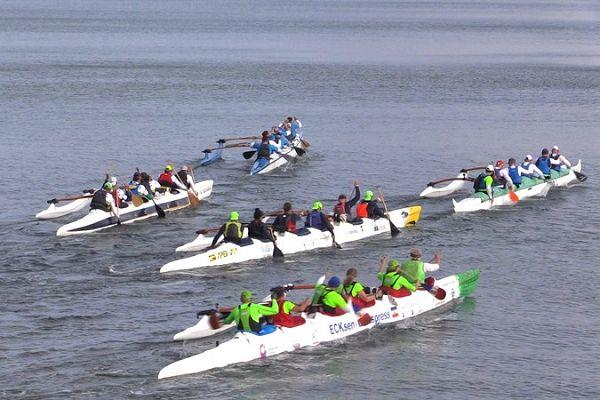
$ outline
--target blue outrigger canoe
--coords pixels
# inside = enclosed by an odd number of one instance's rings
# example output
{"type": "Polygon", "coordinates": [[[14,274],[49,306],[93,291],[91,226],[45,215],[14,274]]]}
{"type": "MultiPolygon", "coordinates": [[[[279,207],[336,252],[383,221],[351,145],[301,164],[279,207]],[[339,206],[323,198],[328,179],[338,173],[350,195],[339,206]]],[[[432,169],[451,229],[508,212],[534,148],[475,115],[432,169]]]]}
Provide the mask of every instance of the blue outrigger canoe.
{"type": "Polygon", "coordinates": [[[221,159],[222,159],[222,155],[224,147],[225,141],[221,139],[217,142],[219,147],[215,150],[207,149],[203,151],[205,157],[201,161],[200,166],[207,166],[221,159]]]}

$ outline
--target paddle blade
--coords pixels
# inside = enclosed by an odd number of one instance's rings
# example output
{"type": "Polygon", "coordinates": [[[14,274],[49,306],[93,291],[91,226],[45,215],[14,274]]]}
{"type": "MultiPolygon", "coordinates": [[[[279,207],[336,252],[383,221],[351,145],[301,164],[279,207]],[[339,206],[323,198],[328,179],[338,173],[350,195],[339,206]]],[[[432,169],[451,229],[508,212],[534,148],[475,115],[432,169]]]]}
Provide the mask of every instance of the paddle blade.
{"type": "Polygon", "coordinates": [[[519,200],[519,198],[515,192],[511,190],[509,193],[509,197],[512,202],[517,203],[519,200]]]}
{"type": "Polygon", "coordinates": [[[367,325],[372,321],[372,317],[367,313],[364,313],[358,320],[358,322],[359,326],[363,326],[367,325]]]}
{"type": "Polygon", "coordinates": [[[400,232],[399,230],[391,220],[389,220],[390,226],[390,230],[392,238],[393,237],[397,236],[400,232]]]}
{"type": "Polygon", "coordinates": [[[218,329],[221,327],[221,323],[216,313],[214,312],[210,314],[209,319],[209,323],[212,329],[218,329]]]}
{"type": "Polygon", "coordinates": [[[306,152],[306,151],[300,148],[296,147],[294,147],[294,149],[299,156],[303,156],[306,152]]]}
{"type": "Polygon", "coordinates": [[[575,175],[579,182],[584,182],[587,180],[588,176],[579,172],[574,171],[575,175]]]}
{"type": "Polygon", "coordinates": [[[137,207],[138,207],[144,203],[143,198],[139,196],[134,194],[132,196],[132,202],[136,208],[137,207]]]}
{"type": "Polygon", "coordinates": [[[275,257],[279,258],[284,257],[284,255],[282,251],[274,244],[273,257],[275,257]]]}
{"type": "Polygon", "coordinates": [[[437,288],[437,289],[434,295],[436,299],[441,300],[445,299],[446,295],[446,291],[445,290],[441,288],[437,288]]]}
{"type": "Polygon", "coordinates": [[[155,207],[157,214],[159,218],[165,218],[166,214],[162,208],[155,203],[155,207]]]}
{"type": "Polygon", "coordinates": [[[338,249],[342,249],[342,246],[338,243],[335,241],[333,241],[332,246],[333,247],[338,249]]]}
{"type": "Polygon", "coordinates": [[[252,151],[247,151],[242,153],[244,159],[249,159],[253,157],[256,152],[256,150],[250,150],[252,151]]]}
{"type": "Polygon", "coordinates": [[[188,199],[190,203],[191,207],[195,208],[196,207],[200,204],[200,200],[196,196],[191,190],[188,190],[188,199]]]}
{"type": "Polygon", "coordinates": [[[306,139],[302,138],[300,140],[304,146],[305,147],[309,147],[310,145],[310,144],[306,139]]]}

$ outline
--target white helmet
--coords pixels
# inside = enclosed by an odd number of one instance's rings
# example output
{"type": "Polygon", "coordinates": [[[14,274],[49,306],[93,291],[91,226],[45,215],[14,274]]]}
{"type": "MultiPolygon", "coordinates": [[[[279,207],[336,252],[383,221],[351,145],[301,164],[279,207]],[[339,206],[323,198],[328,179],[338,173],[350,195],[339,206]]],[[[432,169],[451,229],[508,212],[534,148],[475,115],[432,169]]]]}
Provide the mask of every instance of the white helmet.
{"type": "Polygon", "coordinates": [[[525,157],[525,161],[532,161],[533,159],[532,155],[528,154],[525,157]]]}
{"type": "Polygon", "coordinates": [[[485,170],[488,172],[494,172],[494,166],[490,164],[490,165],[487,166],[485,170]]]}
{"type": "Polygon", "coordinates": [[[552,148],[552,151],[557,150],[555,151],[559,151],[560,150],[558,146],[556,145],[555,144],[552,148]]]}
{"type": "Polygon", "coordinates": [[[113,176],[113,177],[110,178],[110,183],[114,186],[112,187],[116,186],[117,182],[117,178],[113,176]]]}

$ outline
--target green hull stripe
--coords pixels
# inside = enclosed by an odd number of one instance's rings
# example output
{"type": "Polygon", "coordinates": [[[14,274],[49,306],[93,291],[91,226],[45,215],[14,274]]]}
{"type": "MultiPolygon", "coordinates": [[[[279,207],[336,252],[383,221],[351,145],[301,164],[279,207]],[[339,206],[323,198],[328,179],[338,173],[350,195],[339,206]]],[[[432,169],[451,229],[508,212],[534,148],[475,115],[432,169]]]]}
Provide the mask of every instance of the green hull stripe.
{"type": "Polygon", "coordinates": [[[480,273],[480,269],[471,269],[462,273],[456,274],[457,279],[459,283],[459,287],[460,297],[465,297],[474,292],[477,287],[477,285],[480,273]]]}

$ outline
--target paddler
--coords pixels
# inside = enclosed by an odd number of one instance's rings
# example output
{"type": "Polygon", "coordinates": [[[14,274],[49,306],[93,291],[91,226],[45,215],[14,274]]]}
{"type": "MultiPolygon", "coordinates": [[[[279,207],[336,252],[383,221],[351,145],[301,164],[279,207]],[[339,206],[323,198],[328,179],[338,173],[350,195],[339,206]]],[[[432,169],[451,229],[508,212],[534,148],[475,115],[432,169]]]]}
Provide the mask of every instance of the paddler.
{"type": "MultiPolygon", "coordinates": [[[[128,192],[132,195],[142,196],[143,195],[139,194],[138,189],[140,187],[141,183],[141,173],[136,171],[133,175],[128,185],[128,192]]],[[[131,198],[127,199],[131,201],[131,198]]]]}
{"type": "Polygon", "coordinates": [[[346,277],[340,287],[341,293],[345,299],[351,301],[353,308],[355,312],[367,307],[375,306],[375,295],[365,293],[365,287],[360,282],[356,280],[358,272],[356,268],[349,268],[346,273],[346,277]]]}
{"type": "Polygon", "coordinates": [[[537,159],[535,164],[544,175],[545,177],[550,178],[551,163],[549,155],[549,152],[547,148],[543,148],[542,151],[541,156],[537,159]]]}
{"type": "Polygon", "coordinates": [[[497,160],[494,171],[494,184],[498,186],[503,186],[506,188],[513,188],[513,182],[509,174],[508,169],[505,165],[504,160],[497,160]]]}
{"type": "Polygon", "coordinates": [[[188,191],[192,191],[192,193],[196,196],[198,196],[198,193],[196,189],[194,181],[191,174],[189,173],[189,169],[188,167],[184,165],[177,174],[178,181],[182,183],[186,188],[188,191]]]}
{"type": "Polygon", "coordinates": [[[354,197],[348,202],[346,194],[340,194],[338,197],[338,203],[334,206],[333,213],[333,219],[338,222],[343,222],[352,221],[352,209],[360,199],[361,195],[359,185],[359,181],[355,179],[354,184],[354,197]]]}
{"type": "Polygon", "coordinates": [[[414,248],[410,250],[410,258],[401,264],[400,273],[412,284],[422,284],[425,282],[426,272],[431,272],[436,271],[440,268],[441,256],[438,254],[434,254],[434,257],[430,263],[425,263],[421,260],[422,254],[421,250],[418,248],[414,248]]]}
{"type": "Polygon", "coordinates": [[[485,171],[480,174],[474,181],[474,185],[475,193],[487,193],[489,198],[493,203],[493,191],[492,187],[494,182],[494,168],[491,164],[486,167],[485,171]]]}
{"type": "Polygon", "coordinates": [[[300,219],[299,215],[292,210],[292,204],[289,202],[285,202],[283,206],[283,213],[276,217],[273,223],[273,229],[279,233],[288,232],[296,233],[297,229],[297,223],[300,219]]]}
{"type": "Polygon", "coordinates": [[[265,214],[260,208],[256,208],[253,215],[253,219],[248,225],[248,237],[255,238],[261,240],[275,241],[275,238],[271,231],[268,227],[262,220],[265,214]]]}
{"type": "Polygon", "coordinates": [[[572,166],[570,162],[564,156],[560,154],[560,150],[558,146],[557,147],[556,145],[552,147],[550,157],[551,168],[557,171],[560,171],[562,165],[564,165],[569,168],[572,166]]]}
{"type": "Polygon", "coordinates": [[[305,227],[308,228],[310,227],[324,231],[327,230],[333,235],[333,227],[328,218],[322,211],[324,205],[319,201],[315,201],[312,205],[312,209],[309,213],[308,211],[305,223],[305,227]]]}
{"type": "Polygon", "coordinates": [[[377,277],[382,283],[380,288],[383,293],[397,298],[411,295],[418,288],[405,278],[402,275],[400,271],[400,265],[398,261],[394,259],[389,260],[389,263],[387,257],[383,256],[380,259],[379,271],[377,277]]]}
{"type": "Polygon", "coordinates": [[[259,304],[252,303],[253,297],[253,293],[247,290],[246,290],[241,293],[240,300],[242,304],[234,308],[223,321],[224,324],[235,322],[238,329],[242,331],[259,333],[263,327],[263,321],[261,321],[264,317],[276,315],[278,313],[279,309],[276,299],[273,298],[271,302],[271,306],[266,306],[259,304]]]}
{"type": "Polygon", "coordinates": [[[292,122],[291,120],[290,135],[288,136],[291,140],[295,139],[295,138],[299,131],[302,127],[302,123],[301,122],[297,116],[294,116],[292,122]]]}
{"type": "Polygon", "coordinates": [[[243,225],[239,221],[239,213],[236,211],[232,211],[229,217],[229,221],[223,224],[219,230],[214,237],[209,249],[214,249],[217,243],[221,236],[223,236],[225,241],[232,242],[240,245],[241,240],[243,236],[243,225]]]}
{"type": "Polygon", "coordinates": [[[169,164],[165,168],[163,173],[159,175],[158,181],[162,187],[166,187],[171,189],[173,193],[177,193],[177,189],[187,190],[184,184],[180,182],[177,176],[173,174],[173,166],[169,164]]]}
{"type": "Polygon", "coordinates": [[[367,190],[362,200],[357,207],[356,211],[357,215],[357,218],[380,218],[385,217],[384,211],[378,206],[377,201],[380,199],[375,198],[374,194],[371,190],[367,190]]]}
{"type": "Polygon", "coordinates": [[[311,303],[311,298],[306,298],[302,303],[298,304],[286,299],[287,295],[287,291],[282,288],[277,288],[273,294],[273,295],[277,302],[279,311],[273,318],[273,324],[280,326],[289,328],[299,326],[306,322],[304,318],[298,315],[293,315],[292,313],[303,313],[311,303]]]}
{"type": "Polygon", "coordinates": [[[114,176],[110,178],[110,184],[111,182],[113,188],[111,192],[112,195],[116,205],[119,208],[124,208],[128,207],[128,203],[127,202],[128,198],[126,193],[123,189],[119,188],[118,187],[117,182],[118,182],[117,178],[114,176]]]}
{"type": "Polygon", "coordinates": [[[326,285],[324,283],[324,278],[319,280],[319,281],[315,287],[315,292],[312,299],[312,306],[320,306],[322,313],[333,316],[345,314],[347,312],[353,312],[352,306],[347,302],[337,290],[341,283],[340,279],[334,275],[328,281],[326,285]]]}
{"type": "Polygon", "coordinates": [[[112,212],[119,220],[119,209],[115,206],[115,202],[114,198],[111,193],[113,186],[111,182],[105,182],[102,188],[98,190],[93,194],[90,206],[90,210],[101,210],[109,213],[112,212]]]}
{"type": "Polygon", "coordinates": [[[541,179],[546,179],[542,171],[535,165],[532,162],[533,159],[531,155],[527,154],[524,159],[521,165],[523,171],[521,175],[526,177],[531,178],[537,177],[541,179]]]}
{"type": "Polygon", "coordinates": [[[512,182],[516,188],[519,188],[522,182],[522,175],[527,172],[520,167],[522,166],[517,165],[516,162],[515,158],[509,158],[508,163],[509,163],[508,168],[508,174],[512,182]]]}
{"type": "Polygon", "coordinates": [[[260,143],[256,142],[251,142],[250,147],[257,150],[257,160],[261,158],[269,160],[272,153],[279,153],[279,149],[274,145],[270,143],[269,136],[269,131],[263,131],[262,135],[262,139],[260,143]]]}

